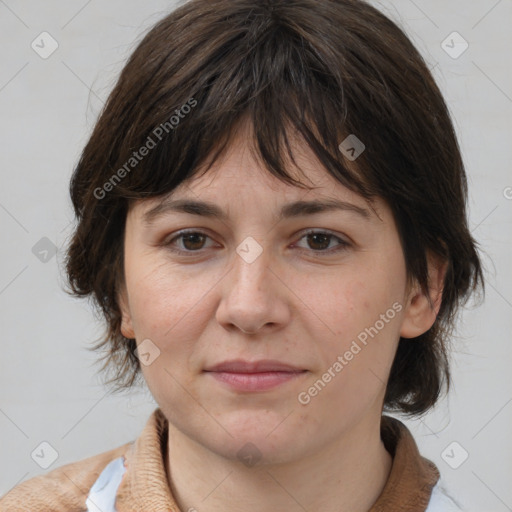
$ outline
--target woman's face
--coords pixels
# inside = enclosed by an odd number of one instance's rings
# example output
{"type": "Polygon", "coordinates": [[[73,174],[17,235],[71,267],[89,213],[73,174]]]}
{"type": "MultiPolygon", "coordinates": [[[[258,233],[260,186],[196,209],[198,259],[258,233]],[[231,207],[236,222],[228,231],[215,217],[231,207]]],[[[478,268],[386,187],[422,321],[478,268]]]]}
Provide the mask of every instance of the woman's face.
{"type": "Polygon", "coordinates": [[[308,150],[296,143],[293,147],[297,162],[316,188],[309,191],[278,181],[250,157],[241,133],[223,160],[219,160],[208,173],[176,188],[165,207],[149,213],[160,202],[155,199],[140,201],[128,213],[125,238],[125,289],[123,293],[123,335],[136,338],[143,374],[153,396],[172,425],[185,436],[216,453],[233,460],[252,450],[269,461],[290,461],[325,448],[367,421],[378,425],[387,379],[400,336],[413,337],[428,329],[436,316],[418,320],[420,298],[407,291],[404,257],[391,211],[381,199],[375,202],[378,218],[362,198],[332,179],[308,150]],[[228,367],[214,371],[216,365],[236,361],[249,363],[267,361],[268,365],[228,367]],[[329,205],[318,209],[316,203],[329,205]],[[196,207],[182,205],[194,202],[196,207]]]}

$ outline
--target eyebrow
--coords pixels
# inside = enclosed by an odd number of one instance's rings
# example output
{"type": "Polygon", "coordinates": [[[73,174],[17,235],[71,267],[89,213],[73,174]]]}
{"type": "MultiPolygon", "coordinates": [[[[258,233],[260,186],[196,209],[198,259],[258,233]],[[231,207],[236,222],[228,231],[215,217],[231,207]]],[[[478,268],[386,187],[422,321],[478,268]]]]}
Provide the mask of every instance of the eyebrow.
{"type": "MultiPolygon", "coordinates": [[[[191,214],[208,218],[217,219],[225,222],[229,219],[227,213],[214,203],[187,199],[172,199],[168,198],[156,206],[145,213],[142,220],[144,224],[148,226],[155,222],[156,219],[170,212],[191,214]]],[[[370,212],[366,209],[348,202],[335,199],[322,199],[324,200],[301,201],[294,202],[283,205],[277,219],[281,220],[320,213],[339,210],[353,212],[366,219],[370,219],[370,212]]]]}

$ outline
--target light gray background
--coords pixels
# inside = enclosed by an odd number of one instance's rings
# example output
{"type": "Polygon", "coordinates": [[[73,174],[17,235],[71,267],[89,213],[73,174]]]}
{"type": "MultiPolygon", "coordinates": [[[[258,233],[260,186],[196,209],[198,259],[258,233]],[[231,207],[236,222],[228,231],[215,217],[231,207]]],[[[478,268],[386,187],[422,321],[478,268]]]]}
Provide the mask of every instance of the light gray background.
{"type": "MultiPolygon", "coordinates": [[[[69,177],[97,116],[126,58],[146,30],[173,8],[174,2],[159,0],[58,1],[0,0],[0,141],[0,217],[1,235],[0,302],[2,343],[0,361],[0,496],[20,482],[45,472],[31,459],[31,453],[45,440],[58,452],[58,458],[48,470],[113,448],[136,438],[156,404],[147,390],[117,396],[108,396],[95,372],[94,355],[85,349],[102,331],[87,302],[70,299],[63,291],[62,252],[71,230],[72,215],[68,193],[69,177]],[[60,46],[48,59],[42,59],[30,46],[43,30],[49,32],[60,46]],[[44,264],[31,250],[45,236],[58,247],[57,255],[44,264]]],[[[469,176],[471,230],[485,251],[487,295],[483,305],[469,308],[463,315],[455,345],[453,369],[455,386],[448,399],[424,419],[404,422],[412,429],[422,454],[436,463],[448,488],[469,511],[499,512],[512,510],[512,441],[510,437],[512,416],[511,345],[512,322],[511,259],[512,196],[511,151],[512,78],[510,68],[512,0],[386,1],[375,3],[403,26],[429,63],[453,113],[469,176]],[[455,30],[470,44],[466,52],[455,60],[445,52],[440,44],[455,30]],[[457,469],[452,469],[441,455],[453,441],[458,443],[447,459],[454,465],[465,449],[470,457],[457,469]]]]}

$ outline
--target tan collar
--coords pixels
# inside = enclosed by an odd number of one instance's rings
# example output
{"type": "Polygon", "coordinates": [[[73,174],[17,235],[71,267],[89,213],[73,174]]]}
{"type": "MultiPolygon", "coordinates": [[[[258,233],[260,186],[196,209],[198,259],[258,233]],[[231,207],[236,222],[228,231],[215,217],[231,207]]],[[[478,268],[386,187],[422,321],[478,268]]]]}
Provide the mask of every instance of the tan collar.
{"type": "MultiPolygon", "coordinates": [[[[116,507],[119,512],[181,512],[169,489],[165,466],[165,459],[167,448],[167,421],[159,407],[151,416],[141,434],[125,456],[127,469],[117,493],[116,507]]],[[[369,512],[423,512],[427,508],[432,489],[439,478],[439,472],[434,464],[420,455],[416,443],[406,426],[397,419],[387,416],[382,416],[381,429],[381,436],[386,448],[394,458],[389,478],[382,493],[369,512]]]]}
{"type": "Polygon", "coordinates": [[[393,457],[393,461],[391,471],[383,491],[369,512],[423,512],[427,509],[432,490],[441,475],[434,463],[420,455],[415,441],[408,429],[402,422],[389,416],[382,416],[381,427],[381,437],[387,450],[393,457]]]}

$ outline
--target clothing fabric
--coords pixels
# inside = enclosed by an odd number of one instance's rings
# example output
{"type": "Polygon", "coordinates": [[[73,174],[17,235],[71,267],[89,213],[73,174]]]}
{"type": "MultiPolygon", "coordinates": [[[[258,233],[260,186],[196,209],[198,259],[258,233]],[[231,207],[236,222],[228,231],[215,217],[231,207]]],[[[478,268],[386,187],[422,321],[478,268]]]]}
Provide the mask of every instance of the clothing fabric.
{"type": "Polygon", "coordinates": [[[463,510],[451,497],[447,495],[445,490],[444,490],[441,485],[439,481],[434,488],[432,494],[430,502],[426,512],[463,512],[463,510]]]}
{"type": "MultiPolygon", "coordinates": [[[[124,458],[120,457],[107,466],[94,485],[90,492],[86,503],[87,507],[87,512],[118,512],[115,506],[115,499],[118,487],[126,469],[124,465],[124,458]]],[[[432,490],[432,494],[426,512],[458,512],[462,510],[442,489],[438,481],[432,490]]]]}
{"type": "MultiPolygon", "coordinates": [[[[0,512],[181,512],[169,487],[165,464],[168,424],[163,412],[158,408],[151,415],[141,434],[136,440],[109,451],[59,468],[21,483],[0,499],[0,512]]],[[[393,458],[392,468],[387,482],[381,494],[369,512],[457,512],[461,510],[442,488],[439,481],[439,471],[433,463],[419,454],[417,446],[407,427],[397,419],[382,415],[381,428],[381,437],[386,448],[393,458]]]]}
{"type": "Polygon", "coordinates": [[[126,470],[124,463],[124,457],[119,457],[107,465],[92,487],[86,500],[87,512],[117,512],[115,506],[115,502],[117,491],[126,470]]]}

